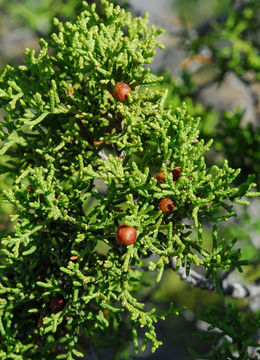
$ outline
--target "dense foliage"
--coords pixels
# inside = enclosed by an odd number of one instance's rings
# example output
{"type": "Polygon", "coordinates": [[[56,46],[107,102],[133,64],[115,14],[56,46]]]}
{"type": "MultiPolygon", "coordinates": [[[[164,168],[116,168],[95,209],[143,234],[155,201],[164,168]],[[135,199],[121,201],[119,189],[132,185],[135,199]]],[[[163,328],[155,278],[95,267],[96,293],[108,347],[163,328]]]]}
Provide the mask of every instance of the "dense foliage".
{"type": "Polygon", "coordinates": [[[75,22],[53,21],[59,32],[53,34],[50,41],[41,40],[39,54],[27,49],[24,64],[15,68],[8,64],[0,75],[0,103],[5,112],[0,131],[1,146],[0,153],[5,160],[1,167],[14,181],[13,189],[4,192],[3,198],[15,208],[12,231],[1,239],[0,292],[0,359],[47,359],[51,357],[71,359],[89,355],[92,347],[98,349],[108,343],[117,351],[129,341],[131,331],[136,352],[138,349],[138,334],[144,330],[143,351],[150,340],[153,352],[162,343],[156,339],[154,323],[168,314],[178,314],[182,309],[171,305],[166,313],[159,313],[153,308],[148,308],[138,299],[136,292],[142,282],[142,270],[156,271],[156,282],[160,281],[165,268],[171,266],[174,258],[176,271],[184,266],[188,277],[191,265],[203,267],[207,276],[222,293],[216,271],[236,268],[240,271],[246,262],[240,259],[240,249],[234,248],[235,240],[218,236],[218,224],[235,215],[233,204],[248,204],[242,197],[259,195],[250,190],[254,185],[252,175],[240,186],[232,185],[239,173],[224,162],[222,167],[206,167],[204,156],[212,144],[199,138],[199,119],[191,116],[185,104],[181,103],[174,110],[165,105],[167,90],[152,91],[151,86],[162,79],[143,66],[152,62],[156,47],[163,47],[155,38],[162,32],[152,27],[148,29],[148,18],[133,18],[123,9],[104,0],[99,11],[84,2],[84,9],[75,22]],[[114,237],[118,227],[124,224],[137,230],[137,239],[131,246],[120,245],[114,237]],[[125,101],[119,101],[113,89],[120,82],[128,83],[132,91],[125,101]],[[212,230],[211,246],[205,243],[204,227],[207,222],[212,230]],[[165,197],[175,205],[166,212],[160,204],[165,197]],[[180,177],[174,178],[176,167],[180,169],[180,177]]]}

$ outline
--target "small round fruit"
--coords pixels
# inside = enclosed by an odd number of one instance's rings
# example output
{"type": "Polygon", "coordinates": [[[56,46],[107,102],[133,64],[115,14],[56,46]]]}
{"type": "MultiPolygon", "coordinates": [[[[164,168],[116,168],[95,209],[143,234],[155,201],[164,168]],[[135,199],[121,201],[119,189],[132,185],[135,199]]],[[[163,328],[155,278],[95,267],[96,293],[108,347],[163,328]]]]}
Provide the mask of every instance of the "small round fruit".
{"type": "Polygon", "coordinates": [[[128,246],[132,244],[136,241],[137,236],[137,232],[135,228],[125,225],[121,225],[117,228],[116,233],[116,239],[118,243],[128,246]]]}
{"type": "Polygon", "coordinates": [[[164,174],[161,170],[156,176],[156,178],[159,183],[163,182],[164,184],[166,182],[164,174]]]}
{"type": "Polygon", "coordinates": [[[103,313],[104,317],[106,318],[109,314],[109,310],[105,309],[104,308],[103,313]]]}
{"type": "Polygon", "coordinates": [[[66,302],[62,294],[58,294],[56,295],[51,299],[50,304],[51,309],[58,312],[59,311],[63,310],[65,306],[66,302]]]}
{"type": "Polygon", "coordinates": [[[29,194],[30,194],[34,193],[34,189],[33,189],[32,185],[28,185],[27,188],[29,190],[29,194]]]}
{"type": "Polygon", "coordinates": [[[173,201],[167,198],[164,198],[160,201],[159,206],[160,208],[163,213],[168,214],[173,212],[175,207],[173,202],[171,202],[173,201]]]}
{"type": "Polygon", "coordinates": [[[176,167],[176,168],[172,170],[173,180],[174,183],[175,181],[175,184],[181,175],[180,167],[176,167]]]}
{"type": "Polygon", "coordinates": [[[126,101],[128,96],[131,92],[131,89],[129,85],[123,82],[120,82],[116,84],[113,91],[115,97],[120,101],[126,101]]]}

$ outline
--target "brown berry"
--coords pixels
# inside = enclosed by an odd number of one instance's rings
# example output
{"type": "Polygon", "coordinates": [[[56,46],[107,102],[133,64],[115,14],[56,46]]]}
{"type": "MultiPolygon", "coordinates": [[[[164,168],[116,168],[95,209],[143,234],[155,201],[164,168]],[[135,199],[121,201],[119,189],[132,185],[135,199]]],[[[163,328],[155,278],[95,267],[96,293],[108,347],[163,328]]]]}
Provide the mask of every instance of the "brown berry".
{"type": "Polygon", "coordinates": [[[164,174],[161,170],[156,176],[156,178],[158,182],[162,182],[165,183],[166,182],[164,174]]]}
{"type": "Polygon", "coordinates": [[[115,97],[120,101],[126,101],[128,96],[131,92],[131,89],[129,85],[123,82],[120,82],[116,84],[113,91],[115,97]]]}
{"type": "Polygon", "coordinates": [[[39,201],[42,202],[43,202],[44,197],[43,194],[39,194],[39,201]]]}
{"type": "Polygon", "coordinates": [[[180,167],[176,167],[176,168],[172,170],[173,179],[173,183],[174,182],[176,183],[179,178],[181,174],[180,167]]]}
{"type": "Polygon", "coordinates": [[[135,228],[134,227],[130,227],[126,225],[121,225],[117,228],[116,233],[116,239],[118,243],[128,246],[132,244],[136,241],[137,236],[137,232],[135,228]]]}
{"type": "Polygon", "coordinates": [[[27,189],[29,190],[29,194],[30,194],[34,193],[34,189],[33,189],[32,185],[28,185],[27,189]]]}
{"type": "Polygon", "coordinates": [[[106,318],[109,314],[109,310],[105,309],[104,308],[103,313],[104,317],[106,318]]]}
{"type": "Polygon", "coordinates": [[[171,202],[173,201],[167,198],[164,198],[160,201],[159,206],[162,212],[168,214],[172,212],[173,212],[175,207],[173,202],[171,202]]]}
{"type": "Polygon", "coordinates": [[[50,304],[51,309],[58,312],[59,311],[63,310],[65,306],[66,302],[62,294],[58,294],[52,298],[50,304]]]}

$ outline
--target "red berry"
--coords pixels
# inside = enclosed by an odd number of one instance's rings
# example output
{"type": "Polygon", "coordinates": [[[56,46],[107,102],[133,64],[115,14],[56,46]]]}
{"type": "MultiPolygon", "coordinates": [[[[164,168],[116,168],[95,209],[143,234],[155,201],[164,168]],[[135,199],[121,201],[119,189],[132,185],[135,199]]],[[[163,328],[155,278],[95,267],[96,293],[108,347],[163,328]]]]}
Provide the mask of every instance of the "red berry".
{"type": "Polygon", "coordinates": [[[65,306],[66,302],[63,296],[64,295],[58,294],[52,298],[50,304],[51,309],[58,312],[59,311],[63,310],[65,306]]]}
{"type": "Polygon", "coordinates": [[[156,176],[156,178],[158,182],[162,182],[165,183],[166,182],[164,174],[161,170],[156,176]]]}
{"type": "Polygon", "coordinates": [[[159,206],[162,212],[168,214],[174,211],[175,206],[173,202],[171,202],[173,201],[167,198],[164,198],[160,201],[159,206]]]}
{"type": "Polygon", "coordinates": [[[34,193],[34,189],[33,189],[32,185],[28,185],[27,189],[29,190],[29,194],[30,194],[34,193]]]}
{"type": "Polygon", "coordinates": [[[175,181],[175,184],[181,175],[180,167],[176,167],[176,168],[172,170],[173,180],[174,183],[175,181]]]}
{"type": "Polygon", "coordinates": [[[109,310],[105,309],[104,308],[103,313],[104,317],[106,318],[109,314],[109,310]]]}
{"type": "Polygon", "coordinates": [[[116,233],[116,239],[118,243],[128,246],[132,244],[136,241],[137,236],[137,232],[135,228],[134,227],[130,227],[126,225],[121,225],[117,228],[116,233]]]}
{"type": "Polygon", "coordinates": [[[126,101],[128,96],[131,92],[131,89],[129,85],[125,83],[121,82],[120,82],[116,84],[113,91],[115,97],[120,101],[126,101]]]}
{"type": "Polygon", "coordinates": [[[56,189],[55,193],[55,197],[56,199],[60,197],[60,195],[56,189]]]}

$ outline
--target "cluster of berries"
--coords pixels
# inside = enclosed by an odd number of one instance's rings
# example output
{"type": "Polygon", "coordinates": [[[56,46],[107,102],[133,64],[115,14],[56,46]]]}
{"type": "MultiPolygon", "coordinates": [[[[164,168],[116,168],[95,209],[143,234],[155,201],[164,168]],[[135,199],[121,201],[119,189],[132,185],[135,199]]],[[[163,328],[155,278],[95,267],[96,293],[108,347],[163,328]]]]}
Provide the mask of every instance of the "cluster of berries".
{"type": "MultiPolygon", "coordinates": [[[[29,185],[28,184],[27,189],[29,192],[29,194],[33,194],[34,192],[34,190],[32,186],[33,185],[29,185]]],[[[44,198],[43,194],[39,194],[39,199],[41,203],[44,199],[44,198]]],[[[55,192],[55,197],[56,199],[60,197],[60,196],[57,190],[55,192]]]]}
{"type": "MultiPolygon", "coordinates": [[[[137,232],[135,228],[124,224],[122,224],[117,228],[116,233],[116,238],[117,242],[126,246],[133,244],[136,240],[137,236],[137,232]]],[[[119,101],[123,102],[127,100],[128,96],[131,92],[131,87],[126,83],[122,82],[118,82],[115,86],[113,90],[113,94],[119,101]]],[[[166,214],[170,214],[174,210],[175,206],[172,200],[167,198],[164,198],[160,200],[159,206],[162,212],[166,214]]],[[[181,168],[177,167],[172,171],[173,180],[176,184],[176,182],[180,176],[180,169],[181,168]]],[[[156,178],[159,183],[166,182],[164,174],[161,170],[156,176],[156,178]]]]}
{"type": "MultiPolygon", "coordinates": [[[[124,224],[118,227],[116,231],[116,239],[118,243],[128,246],[132,244],[136,241],[137,236],[137,232],[135,228],[124,224]]],[[[165,214],[169,214],[173,212],[175,207],[175,206],[172,200],[168,198],[162,198],[159,203],[159,207],[161,211],[165,214]]],[[[176,167],[172,172],[173,178],[174,183],[176,183],[179,178],[181,174],[180,169],[180,167],[176,167]]],[[[157,182],[164,182],[165,184],[165,177],[162,171],[156,175],[157,182]]]]}
{"type": "MultiPolygon", "coordinates": [[[[134,227],[123,224],[117,228],[115,236],[118,243],[123,245],[128,246],[132,244],[136,241],[137,237],[137,231],[134,227]]],[[[114,96],[120,101],[127,101],[128,96],[131,92],[131,89],[129,85],[123,82],[118,82],[115,86],[113,92],[114,96]]],[[[66,301],[61,294],[57,294],[56,296],[51,299],[50,306],[52,310],[57,312],[63,310],[64,306],[65,308],[66,301]]],[[[168,198],[162,198],[159,203],[159,207],[161,211],[165,214],[171,214],[174,210],[175,206],[172,200],[168,198]]],[[[180,167],[176,167],[172,172],[173,181],[175,184],[181,175],[180,167]]],[[[164,183],[166,182],[164,173],[161,170],[156,176],[158,183],[164,183]]],[[[30,184],[27,188],[31,195],[34,191],[30,184]]],[[[56,191],[55,198],[59,197],[59,195],[56,191]]],[[[43,198],[43,194],[42,196],[41,201],[43,198]]]]}
{"type": "MultiPolygon", "coordinates": [[[[128,246],[132,244],[136,241],[137,236],[137,232],[135,228],[124,224],[118,227],[116,231],[116,239],[118,243],[128,246]]],[[[131,92],[131,87],[127,84],[122,82],[118,82],[114,88],[113,92],[115,97],[120,101],[127,101],[128,96],[131,92]]],[[[159,207],[162,212],[166,214],[171,214],[174,210],[175,206],[172,200],[168,198],[163,198],[159,203],[159,207]]],[[[176,183],[179,178],[181,174],[180,167],[176,167],[176,168],[172,170],[173,182],[176,183]]],[[[159,183],[166,182],[164,174],[161,170],[156,176],[156,178],[159,183]]]]}

